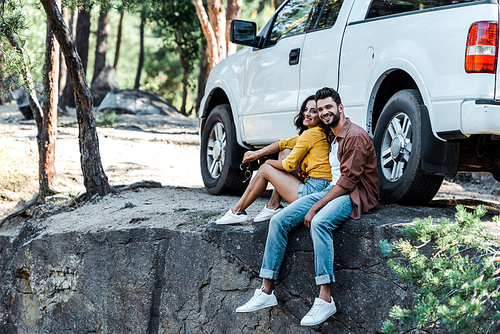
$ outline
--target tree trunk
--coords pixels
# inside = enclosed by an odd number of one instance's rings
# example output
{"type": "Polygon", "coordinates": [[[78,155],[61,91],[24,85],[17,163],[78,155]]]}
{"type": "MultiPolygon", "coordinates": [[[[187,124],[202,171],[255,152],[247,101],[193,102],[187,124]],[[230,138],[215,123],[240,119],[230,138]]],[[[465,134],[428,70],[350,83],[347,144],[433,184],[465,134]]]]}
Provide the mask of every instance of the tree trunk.
{"type": "MultiPolygon", "coordinates": [[[[65,79],[60,81],[64,81],[64,85],[61,84],[59,88],[63,90],[62,91],[61,96],[59,102],[59,106],[64,109],[66,106],[70,106],[74,107],[74,99],[73,86],[71,82],[71,79],[67,71],[66,62],[64,59],[64,55],[61,51],[61,62],[64,62],[64,65],[61,63],[61,67],[64,66],[66,74],[65,79]]],[[[71,13],[71,17],[69,23],[71,34],[73,41],[76,37],[76,30],[77,24],[78,12],[75,8],[71,13]]]]}
{"type": "Polygon", "coordinates": [[[102,196],[107,194],[112,190],[110,186],[106,175],[103,169],[99,149],[99,144],[93,110],[93,100],[87,82],[85,75],[84,67],[74,43],[54,0],[40,0],[43,6],[54,33],[62,49],[74,89],[77,112],[77,118],[79,126],[79,142],[81,158],[81,166],[84,179],[84,184],[87,191],[88,197],[98,194],[102,196]]]}
{"type": "Polygon", "coordinates": [[[183,42],[180,31],[176,29],[176,43],[178,47],[178,50],[181,63],[183,70],[183,80],[182,78],[183,90],[182,103],[180,113],[184,115],[186,115],[186,104],[188,89],[188,78],[189,72],[188,67],[188,63],[183,52],[182,48],[183,42]]]}
{"type": "Polygon", "coordinates": [[[196,108],[195,110],[197,115],[199,115],[199,107],[201,103],[201,101],[204,95],[207,77],[208,77],[208,63],[206,59],[206,45],[202,45],[202,55],[201,55],[199,68],[200,70],[198,80],[198,86],[196,104],[196,108]]]}
{"type": "MultiPolygon", "coordinates": [[[[43,107],[43,123],[38,140],[39,144],[39,194],[41,199],[56,193],[51,188],[56,176],[55,165],[55,147],[57,128],[58,83],[59,75],[59,67],[60,49],[59,44],[55,38],[51,28],[51,24],[47,20],[46,45],[44,71],[44,90],[46,98],[43,107]]],[[[57,6],[61,6],[61,0],[55,0],[57,6]]]]}
{"type": "Polygon", "coordinates": [[[207,1],[208,13],[210,20],[215,36],[217,44],[217,49],[219,58],[219,62],[226,57],[227,44],[226,41],[226,17],[225,8],[222,0],[211,0],[207,1]]]}
{"type": "Polygon", "coordinates": [[[94,72],[92,82],[93,83],[102,70],[106,64],[107,40],[110,28],[109,23],[110,14],[107,8],[103,7],[100,14],[98,23],[96,48],[95,55],[94,72]]]}
{"type": "Polygon", "coordinates": [[[218,50],[217,39],[214,30],[203,5],[202,0],[193,0],[202,29],[203,32],[207,41],[207,49],[206,49],[208,65],[208,72],[221,60],[219,56],[218,50]]]}
{"type": "Polygon", "coordinates": [[[119,56],[120,49],[121,43],[122,34],[122,30],[124,15],[124,9],[121,13],[120,18],[118,29],[117,37],[116,42],[116,47],[114,60],[114,64],[113,66],[115,70],[115,72],[117,71],[117,67],[119,56]]]}
{"type": "Polygon", "coordinates": [[[228,0],[227,16],[222,0],[207,0],[207,11],[205,11],[202,0],[193,0],[201,26],[207,42],[207,58],[209,71],[218,63],[228,55],[236,51],[236,46],[229,42],[229,29],[232,20],[239,17],[241,12],[242,0],[228,0]]]}
{"type": "Polygon", "coordinates": [[[4,104],[5,94],[5,88],[3,72],[4,72],[4,65],[3,46],[3,42],[0,38],[0,105],[2,105],[4,104]]]}
{"type": "Polygon", "coordinates": [[[89,47],[89,40],[91,21],[90,23],[91,13],[91,7],[86,5],[80,9],[77,20],[76,37],[75,44],[82,63],[84,73],[86,76],[87,70],[88,59],[89,47]]]}
{"type": "Polygon", "coordinates": [[[237,50],[237,45],[230,42],[230,28],[232,20],[237,19],[240,17],[243,0],[228,0],[227,4],[226,23],[226,33],[227,53],[226,51],[227,56],[234,54],[237,50]]]}
{"type": "Polygon", "coordinates": [[[144,62],[144,34],[145,16],[144,9],[141,13],[140,34],[140,51],[139,55],[138,68],[135,82],[134,89],[138,89],[140,86],[140,80],[144,62]]]}
{"type": "MultiPolygon", "coordinates": [[[[59,52],[59,69],[58,90],[58,95],[62,95],[65,84],[66,86],[67,72],[67,68],[64,60],[64,56],[62,52],[59,52]]],[[[62,7],[62,15],[65,22],[68,22],[68,7],[62,7]]]]}

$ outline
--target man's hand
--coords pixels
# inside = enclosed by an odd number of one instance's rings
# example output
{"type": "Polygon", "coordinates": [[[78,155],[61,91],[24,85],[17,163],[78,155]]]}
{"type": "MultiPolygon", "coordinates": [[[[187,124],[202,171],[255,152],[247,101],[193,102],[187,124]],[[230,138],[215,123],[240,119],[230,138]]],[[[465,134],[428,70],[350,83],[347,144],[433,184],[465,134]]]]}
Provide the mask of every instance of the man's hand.
{"type": "Polygon", "coordinates": [[[317,208],[317,204],[313,205],[309,211],[306,215],[304,219],[304,225],[309,228],[311,227],[311,224],[312,220],[316,214],[320,211],[321,208],[317,208]]]}
{"type": "Polygon", "coordinates": [[[343,195],[349,194],[349,191],[342,187],[336,184],[333,188],[328,191],[326,195],[316,202],[311,208],[307,214],[304,219],[304,224],[310,229],[312,220],[317,213],[326,205],[331,201],[336,198],[343,195]]]}

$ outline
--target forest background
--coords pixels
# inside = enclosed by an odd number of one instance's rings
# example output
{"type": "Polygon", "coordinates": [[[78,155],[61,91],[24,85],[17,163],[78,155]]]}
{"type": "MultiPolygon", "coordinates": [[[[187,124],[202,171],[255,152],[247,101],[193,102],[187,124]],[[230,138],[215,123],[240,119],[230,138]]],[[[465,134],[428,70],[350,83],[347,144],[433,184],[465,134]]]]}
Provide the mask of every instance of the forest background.
{"type": "Polygon", "coordinates": [[[171,101],[183,115],[197,117],[199,104],[209,72],[218,62],[237,51],[237,46],[231,43],[229,34],[231,21],[240,18],[253,19],[260,27],[280,4],[279,0],[250,0],[37,0],[0,0],[0,95],[2,104],[12,89],[23,89],[27,95],[31,111],[26,117],[33,116],[37,127],[37,142],[39,157],[39,194],[27,206],[43,203],[46,197],[56,193],[53,187],[57,178],[55,167],[55,145],[57,134],[57,115],[68,107],[75,107],[78,126],[80,158],[86,197],[103,196],[116,190],[110,185],[102,165],[94,109],[100,102],[90,91],[107,64],[112,62],[120,88],[148,89],[171,101]]]}
{"type": "MultiPolygon", "coordinates": [[[[193,0],[166,0],[158,2],[157,8],[147,5],[124,9],[123,5],[112,6],[109,10],[109,23],[106,41],[105,63],[112,66],[116,63],[116,73],[119,83],[120,89],[135,88],[153,91],[168,100],[181,112],[192,117],[198,117],[197,107],[198,95],[203,93],[204,83],[208,75],[206,52],[206,42],[193,0]],[[175,26],[185,24],[187,32],[180,43],[184,46],[179,49],[175,26]],[[187,62],[187,98],[184,107],[183,102],[184,75],[182,53],[187,62]],[[117,39],[120,27],[120,19],[122,19],[121,34],[121,44],[119,48],[119,56],[116,61],[117,39]],[[144,22],[144,40],[141,46],[141,22],[144,22]],[[138,73],[141,52],[143,52],[142,70],[138,73]]],[[[18,43],[22,45],[29,58],[33,80],[40,83],[43,81],[47,18],[40,2],[36,0],[20,0],[13,12],[19,11],[23,18],[21,24],[24,29],[17,35],[18,43]]],[[[274,0],[243,0],[241,8],[240,19],[255,21],[260,29],[281,2],[274,0]]],[[[89,86],[94,76],[94,71],[100,14],[104,5],[94,3],[90,10],[90,33],[88,39],[88,58],[86,68],[86,75],[89,86]]],[[[63,1],[62,10],[66,23],[70,28],[72,14],[79,9],[74,5],[63,1]]],[[[10,48],[9,42],[3,38],[2,53],[10,48]]],[[[2,95],[2,102],[8,102],[8,95],[2,95]]],[[[202,3],[207,6],[206,0],[202,3]]],[[[7,24],[3,20],[2,25],[7,24]]],[[[60,87],[61,93],[64,87],[60,87]]]]}

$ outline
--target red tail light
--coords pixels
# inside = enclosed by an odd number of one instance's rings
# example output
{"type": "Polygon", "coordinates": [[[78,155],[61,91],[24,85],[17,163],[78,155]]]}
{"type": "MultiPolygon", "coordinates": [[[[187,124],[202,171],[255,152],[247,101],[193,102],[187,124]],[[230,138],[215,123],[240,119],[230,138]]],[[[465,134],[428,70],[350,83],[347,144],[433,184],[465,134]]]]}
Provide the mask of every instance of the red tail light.
{"type": "Polygon", "coordinates": [[[498,50],[498,22],[488,22],[487,21],[474,23],[469,30],[465,61],[465,69],[467,73],[496,73],[496,69],[498,50]]]}

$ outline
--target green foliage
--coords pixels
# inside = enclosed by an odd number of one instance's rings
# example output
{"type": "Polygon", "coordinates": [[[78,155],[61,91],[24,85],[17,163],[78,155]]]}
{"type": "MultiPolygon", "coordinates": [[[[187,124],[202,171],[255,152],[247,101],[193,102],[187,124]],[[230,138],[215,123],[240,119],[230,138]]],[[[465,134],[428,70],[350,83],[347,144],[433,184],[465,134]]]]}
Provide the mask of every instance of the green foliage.
{"type": "Polygon", "coordinates": [[[36,87],[29,87],[26,81],[22,79],[24,73],[30,72],[33,77],[34,82],[41,82],[43,77],[43,59],[45,51],[45,40],[46,24],[44,15],[40,15],[40,8],[39,3],[34,0],[21,1],[5,0],[0,14],[0,35],[2,42],[0,50],[3,52],[4,62],[4,66],[0,74],[5,78],[10,78],[6,82],[6,88],[9,89],[18,87],[30,92],[36,87]],[[13,36],[19,45],[24,51],[23,55],[11,46],[8,37],[13,36]]]}
{"type": "Polygon", "coordinates": [[[8,11],[4,14],[0,23],[0,30],[7,36],[13,34],[18,34],[28,27],[25,22],[25,18],[21,11],[16,8],[15,7],[12,11],[8,11]]]}
{"type": "Polygon", "coordinates": [[[119,120],[116,115],[114,110],[110,109],[105,109],[101,115],[100,115],[98,120],[96,121],[96,125],[99,127],[113,127],[117,122],[118,124],[119,120]]]}
{"type": "Polygon", "coordinates": [[[183,74],[187,74],[187,89],[193,89],[197,79],[197,72],[195,68],[200,60],[202,43],[205,43],[204,38],[194,5],[191,0],[155,0],[152,7],[148,8],[145,15],[152,24],[152,32],[154,36],[162,38],[162,46],[147,59],[145,65],[148,84],[146,88],[153,90],[179,106],[182,104],[183,74]]]}
{"type": "MultiPolygon", "coordinates": [[[[500,249],[496,238],[485,230],[480,218],[487,212],[482,205],[473,212],[467,212],[464,206],[457,206],[456,223],[452,223],[447,219],[440,219],[436,225],[431,217],[424,219],[416,219],[411,226],[407,226],[403,232],[408,240],[400,240],[390,243],[386,241],[381,242],[382,251],[392,257],[387,263],[403,280],[419,288],[419,292],[415,297],[415,306],[410,311],[394,305],[389,315],[399,321],[396,326],[389,320],[384,323],[383,332],[388,333],[408,332],[416,328],[420,329],[440,322],[450,330],[457,333],[497,333],[500,329],[499,295],[500,287],[500,249]],[[432,256],[425,256],[422,249],[432,250],[432,256]]],[[[493,219],[497,224],[500,220],[498,216],[493,219]]]]}

